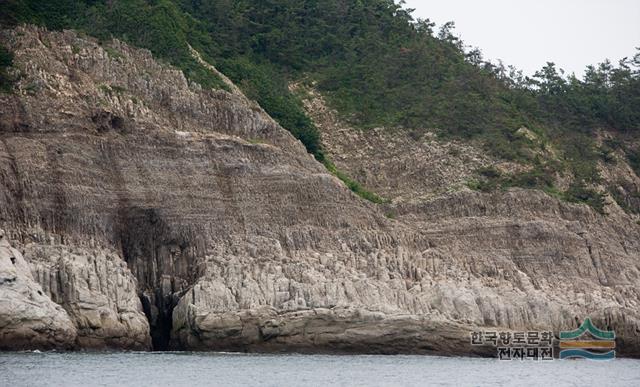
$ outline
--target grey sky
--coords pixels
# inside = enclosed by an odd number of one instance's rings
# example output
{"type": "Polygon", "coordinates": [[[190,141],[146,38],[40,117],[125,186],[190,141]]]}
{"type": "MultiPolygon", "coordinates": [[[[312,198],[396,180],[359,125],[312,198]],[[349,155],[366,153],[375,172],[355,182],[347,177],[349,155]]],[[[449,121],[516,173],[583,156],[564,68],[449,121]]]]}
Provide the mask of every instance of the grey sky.
{"type": "Polygon", "coordinates": [[[585,65],[601,63],[606,57],[615,62],[626,56],[632,57],[640,43],[640,0],[538,0],[532,1],[496,0],[406,0],[405,8],[415,8],[414,18],[428,18],[437,24],[437,28],[448,21],[455,21],[457,34],[468,45],[479,47],[485,58],[491,60],[502,59],[506,65],[511,64],[524,71],[525,75],[531,75],[548,61],[554,62],[569,73],[573,72],[582,77],[585,65]]]}

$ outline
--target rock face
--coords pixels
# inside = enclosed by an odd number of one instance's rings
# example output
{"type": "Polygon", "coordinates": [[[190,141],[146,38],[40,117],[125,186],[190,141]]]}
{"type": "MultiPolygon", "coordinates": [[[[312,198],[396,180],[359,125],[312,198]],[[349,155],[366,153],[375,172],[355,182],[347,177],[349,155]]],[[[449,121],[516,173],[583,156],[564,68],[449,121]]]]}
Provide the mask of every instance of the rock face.
{"type": "Polygon", "coordinates": [[[40,243],[29,243],[24,246],[26,256],[29,257],[32,272],[45,293],[55,302],[64,307],[77,329],[77,347],[86,348],[107,348],[150,349],[148,322],[141,309],[142,305],[137,293],[137,283],[126,264],[116,252],[95,248],[82,248],[60,244],[45,245],[40,243]]]}
{"type": "MultiPolygon", "coordinates": [[[[433,195],[428,201],[406,189],[403,194],[414,199],[392,208],[397,219],[388,219],[384,210],[358,198],[304,151],[304,147],[236,89],[232,92],[204,90],[188,82],[180,72],[155,62],[148,51],[133,49],[117,41],[101,45],[71,32],[48,32],[30,26],[2,32],[2,43],[15,53],[15,62],[22,75],[14,94],[0,96],[0,223],[14,246],[23,251],[32,276],[44,292],[42,306],[61,311],[60,322],[33,318],[34,323],[71,333],[67,336],[35,331],[54,346],[144,348],[152,341],[154,348],[250,351],[345,351],[395,353],[484,354],[494,349],[469,346],[469,331],[482,327],[556,330],[573,327],[587,315],[603,327],[616,329],[622,354],[639,355],[640,227],[622,214],[604,218],[583,206],[563,204],[539,192],[517,190],[493,195],[464,192],[433,195]]],[[[0,309],[2,344],[12,348],[12,328],[21,317],[16,307],[0,309]]],[[[23,296],[10,294],[11,302],[20,303],[23,296]]]]}
{"type": "MultiPolygon", "coordinates": [[[[384,210],[389,216],[415,230],[422,230],[436,256],[462,269],[454,284],[442,277],[443,271],[433,267],[431,271],[436,273],[437,283],[421,289],[443,297],[436,308],[457,320],[462,317],[480,326],[513,327],[546,326],[556,332],[571,324],[571,315],[577,321],[591,315],[604,326],[616,327],[623,353],[638,356],[639,330],[639,295],[638,270],[640,266],[639,221],[627,214],[609,197],[605,215],[601,216],[586,206],[568,205],[537,191],[516,189],[503,193],[483,194],[466,189],[465,183],[477,168],[491,165],[506,172],[517,171],[521,166],[489,158],[472,144],[439,140],[427,130],[416,131],[358,130],[341,121],[316,90],[293,83],[291,88],[306,95],[305,108],[321,131],[328,154],[339,168],[390,200],[384,210]],[[465,271],[469,282],[463,281],[465,271]]],[[[640,180],[626,163],[623,155],[619,155],[617,162],[600,164],[603,184],[620,186],[621,196],[615,199],[631,208],[638,199],[637,189],[640,180]]]]}
{"type": "Polygon", "coordinates": [[[29,265],[18,250],[11,247],[3,230],[0,230],[0,349],[5,350],[9,349],[14,350],[37,348],[71,348],[74,344],[76,337],[76,329],[64,309],[55,303],[43,292],[41,287],[32,277],[29,265]]]}
{"type": "Polygon", "coordinates": [[[308,114],[322,133],[323,145],[334,163],[343,171],[374,192],[396,202],[420,202],[438,197],[454,191],[459,191],[473,175],[474,170],[495,163],[485,153],[473,146],[459,141],[449,142],[438,141],[435,134],[425,129],[412,131],[377,128],[366,130],[356,129],[341,121],[336,112],[329,108],[321,94],[314,89],[299,83],[291,83],[290,90],[305,96],[304,106],[308,114]]]}

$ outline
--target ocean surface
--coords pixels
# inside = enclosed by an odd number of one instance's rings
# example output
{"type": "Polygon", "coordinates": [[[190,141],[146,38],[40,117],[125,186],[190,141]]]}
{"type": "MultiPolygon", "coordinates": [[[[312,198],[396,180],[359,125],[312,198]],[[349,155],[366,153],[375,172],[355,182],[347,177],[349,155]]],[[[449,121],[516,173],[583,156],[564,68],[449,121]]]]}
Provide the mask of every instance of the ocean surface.
{"type": "Polygon", "coordinates": [[[0,353],[0,386],[267,386],[503,386],[556,385],[579,386],[640,386],[640,360],[618,359],[610,361],[576,360],[530,361],[501,361],[494,359],[435,357],[430,356],[318,355],[269,355],[214,353],[141,352],[121,353],[89,353],[21,352],[17,353],[0,353]]]}

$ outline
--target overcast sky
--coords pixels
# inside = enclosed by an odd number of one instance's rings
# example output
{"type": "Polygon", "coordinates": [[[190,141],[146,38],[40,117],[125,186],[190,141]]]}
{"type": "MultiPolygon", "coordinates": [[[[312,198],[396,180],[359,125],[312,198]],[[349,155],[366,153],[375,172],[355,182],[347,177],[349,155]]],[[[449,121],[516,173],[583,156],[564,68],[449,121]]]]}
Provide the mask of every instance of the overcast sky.
{"type": "Polygon", "coordinates": [[[601,63],[606,57],[616,63],[625,56],[632,57],[640,45],[640,0],[536,0],[526,1],[504,0],[406,0],[405,8],[415,8],[414,18],[428,18],[437,24],[436,31],[447,21],[454,21],[456,25],[455,34],[461,37],[466,44],[480,48],[485,58],[491,60],[502,59],[506,65],[513,65],[531,75],[548,61],[552,61],[569,73],[573,72],[582,77],[585,65],[601,63]]]}

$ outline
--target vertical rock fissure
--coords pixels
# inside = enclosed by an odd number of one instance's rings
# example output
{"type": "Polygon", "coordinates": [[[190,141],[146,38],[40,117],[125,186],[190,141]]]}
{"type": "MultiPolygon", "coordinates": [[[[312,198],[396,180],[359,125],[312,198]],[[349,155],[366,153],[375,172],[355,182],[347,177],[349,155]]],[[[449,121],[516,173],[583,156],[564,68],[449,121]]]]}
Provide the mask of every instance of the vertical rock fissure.
{"type": "Polygon", "coordinates": [[[121,209],[120,217],[121,223],[120,241],[124,258],[138,282],[138,291],[150,328],[153,350],[160,351],[179,348],[173,348],[171,340],[173,310],[182,295],[195,281],[198,276],[195,253],[196,249],[190,245],[191,238],[179,235],[167,223],[158,209],[127,206],[121,209]]]}
{"type": "Polygon", "coordinates": [[[143,306],[143,310],[149,322],[150,328],[150,333],[152,341],[152,347],[154,351],[165,351],[171,348],[172,315],[175,304],[171,295],[163,295],[161,289],[156,289],[150,293],[149,291],[144,291],[140,293],[140,298],[143,306]]]}

